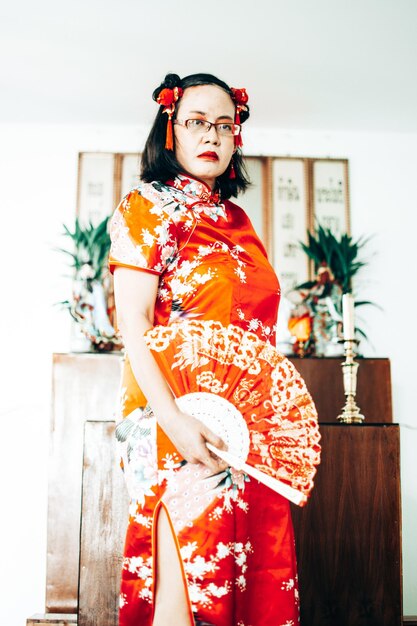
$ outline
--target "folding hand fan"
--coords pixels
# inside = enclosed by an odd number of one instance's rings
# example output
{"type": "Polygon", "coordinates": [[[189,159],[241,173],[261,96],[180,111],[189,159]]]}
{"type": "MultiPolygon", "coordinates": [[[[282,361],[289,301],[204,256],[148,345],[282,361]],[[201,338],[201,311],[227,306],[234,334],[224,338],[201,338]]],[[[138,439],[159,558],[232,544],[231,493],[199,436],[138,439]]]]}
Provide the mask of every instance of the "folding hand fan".
{"type": "Polygon", "coordinates": [[[313,478],[320,460],[320,439],[316,409],[302,378],[289,360],[271,345],[262,341],[254,334],[233,325],[225,327],[217,321],[178,321],[168,326],[156,326],[145,333],[145,339],[174,394],[181,409],[197,417],[224,440],[228,447],[226,452],[208,446],[231,466],[244,471],[300,506],[305,504],[313,486],[313,478]]]}

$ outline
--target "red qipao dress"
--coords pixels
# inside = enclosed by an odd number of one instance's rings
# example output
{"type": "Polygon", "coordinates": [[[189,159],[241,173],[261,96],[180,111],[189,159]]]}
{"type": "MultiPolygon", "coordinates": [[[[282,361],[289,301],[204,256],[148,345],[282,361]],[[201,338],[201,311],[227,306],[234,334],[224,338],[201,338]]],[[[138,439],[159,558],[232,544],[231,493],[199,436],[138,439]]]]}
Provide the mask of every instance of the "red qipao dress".
{"type": "MultiPolygon", "coordinates": [[[[152,626],[155,571],[157,547],[153,531],[160,506],[165,506],[175,534],[190,611],[190,623],[220,626],[294,626],[299,623],[297,578],[293,530],[288,500],[254,480],[229,470],[212,478],[204,466],[185,463],[158,426],[133,376],[127,359],[122,381],[121,420],[116,431],[119,441],[126,445],[123,463],[132,500],[125,547],[120,600],[120,626],[152,626]]],[[[154,273],[159,279],[154,324],[167,325],[182,317],[200,320],[215,320],[226,326],[232,324],[255,333],[263,340],[273,344],[280,292],[278,280],[248,217],[240,207],[228,200],[223,202],[202,182],[181,175],[165,185],[159,182],[142,184],[127,195],[115,211],[111,224],[110,268],[121,266],[154,273]]]]}

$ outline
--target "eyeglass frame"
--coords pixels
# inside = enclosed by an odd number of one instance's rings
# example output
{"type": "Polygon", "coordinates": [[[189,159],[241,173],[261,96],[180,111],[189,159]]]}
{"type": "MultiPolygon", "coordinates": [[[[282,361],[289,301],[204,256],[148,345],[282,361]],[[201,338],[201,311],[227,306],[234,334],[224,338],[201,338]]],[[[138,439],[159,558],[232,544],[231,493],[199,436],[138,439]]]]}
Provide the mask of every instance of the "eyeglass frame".
{"type": "Polygon", "coordinates": [[[188,130],[190,130],[187,125],[187,122],[192,121],[199,121],[208,126],[201,134],[208,133],[214,125],[215,129],[216,127],[216,131],[219,135],[224,136],[236,137],[236,136],[240,135],[242,126],[231,121],[230,124],[234,129],[238,129],[238,133],[233,133],[229,135],[224,133],[219,132],[217,126],[224,124],[228,124],[228,122],[210,122],[206,120],[198,118],[189,118],[186,120],[180,120],[176,118],[173,123],[184,127],[188,130]]]}

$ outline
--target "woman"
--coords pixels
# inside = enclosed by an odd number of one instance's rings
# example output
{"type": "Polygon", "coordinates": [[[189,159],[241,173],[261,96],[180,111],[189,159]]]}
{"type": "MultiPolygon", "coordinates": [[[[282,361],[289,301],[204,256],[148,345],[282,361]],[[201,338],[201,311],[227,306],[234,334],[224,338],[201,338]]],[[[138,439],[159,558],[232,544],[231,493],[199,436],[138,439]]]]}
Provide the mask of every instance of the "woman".
{"type": "Polygon", "coordinates": [[[118,439],[126,439],[126,432],[136,433],[136,449],[130,448],[131,484],[135,490],[127,533],[121,592],[120,626],[188,626],[192,624],[220,626],[292,626],[298,623],[298,597],[293,532],[288,501],[255,481],[233,474],[206,444],[225,449],[225,443],[194,417],[180,411],[166,382],[144,342],[143,334],[155,324],[166,325],[179,318],[217,321],[253,331],[264,340],[274,343],[274,331],[279,301],[279,284],[263,247],[244,211],[228,199],[248,187],[241,152],[241,124],[249,117],[246,90],[234,90],[213,75],[197,74],[182,78],[170,73],[152,97],[161,104],[143,154],[141,178],[144,182],[126,196],[112,217],[110,265],[113,271],[117,314],[131,369],[126,367],[123,386],[123,416],[127,417],[118,429],[118,439]],[[142,412],[133,410],[150,405],[142,412]]]}

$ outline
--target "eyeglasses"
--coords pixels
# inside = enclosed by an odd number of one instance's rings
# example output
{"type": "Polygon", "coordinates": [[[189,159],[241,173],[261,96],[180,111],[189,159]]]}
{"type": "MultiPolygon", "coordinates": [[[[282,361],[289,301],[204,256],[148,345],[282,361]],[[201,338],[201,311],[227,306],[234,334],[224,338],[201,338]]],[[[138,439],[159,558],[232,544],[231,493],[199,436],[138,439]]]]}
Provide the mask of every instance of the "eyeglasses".
{"type": "Polygon", "coordinates": [[[241,126],[238,124],[227,122],[222,122],[214,123],[200,119],[188,119],[184,121],[177,119],[173,123],[186,127],[192,134],[201,134],[209,132],[212,126],[216,127],[217,134],[225,136],[236,136],[240,134],[241,130],[241,126]]]}

